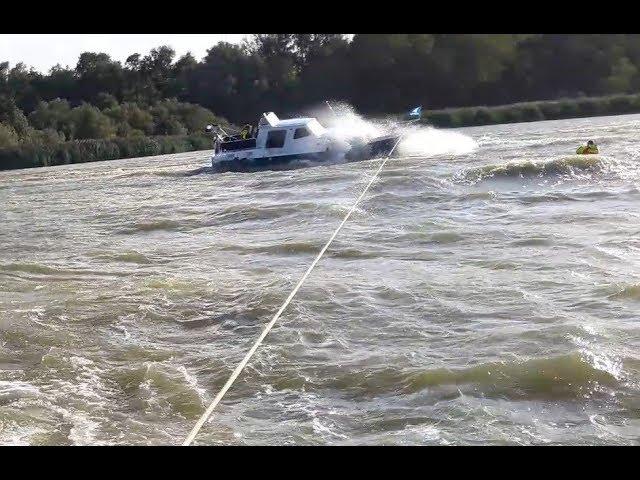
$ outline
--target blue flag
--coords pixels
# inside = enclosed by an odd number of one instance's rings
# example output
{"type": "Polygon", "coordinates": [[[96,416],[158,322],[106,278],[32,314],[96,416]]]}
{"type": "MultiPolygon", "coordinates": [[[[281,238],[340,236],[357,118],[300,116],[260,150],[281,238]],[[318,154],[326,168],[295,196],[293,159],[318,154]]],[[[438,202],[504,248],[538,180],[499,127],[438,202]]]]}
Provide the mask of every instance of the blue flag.
{"type": "Polygon", "coordinates": [[[408,114],[409,117],[413,117],[420,118],[421,116],[422,106],[418,106],[411,110],[408,114]]]}

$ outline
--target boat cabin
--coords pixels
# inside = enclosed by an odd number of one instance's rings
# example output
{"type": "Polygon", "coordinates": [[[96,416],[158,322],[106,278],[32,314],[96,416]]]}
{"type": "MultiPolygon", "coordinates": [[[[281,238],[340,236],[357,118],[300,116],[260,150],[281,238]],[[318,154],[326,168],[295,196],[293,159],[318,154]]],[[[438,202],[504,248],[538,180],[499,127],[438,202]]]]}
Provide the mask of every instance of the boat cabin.
{"type": "Polygon", "coordinates": [[[323,145],[319,139],[325,134],[326,130],[315,118],[297,118],[281,120],[272,112],[263,114],[258,124],[257,133],[254,138],[240,139],[236,138],[221,142],[219,146],[220,153],[234,151],[252,149],[267,149],[270,154],[277,155],[281,152],[288,154],[303,153],[317,150],[323,145]]]}

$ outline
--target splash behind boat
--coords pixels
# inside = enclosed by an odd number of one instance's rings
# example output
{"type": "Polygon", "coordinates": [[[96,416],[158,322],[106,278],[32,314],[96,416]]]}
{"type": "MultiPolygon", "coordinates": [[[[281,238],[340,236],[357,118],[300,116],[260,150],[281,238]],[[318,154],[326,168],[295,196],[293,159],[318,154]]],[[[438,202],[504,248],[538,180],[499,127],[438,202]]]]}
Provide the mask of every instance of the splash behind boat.
{"type": "Polygon", "coordinates": [[[395,133],[370,139],[356,138],[345,140],[336,138],[330,135],[328,130],[321,125],[316,118],[296,118],[281,120],[272,112],[263,114],[255,130],[252,128],[243,135],[229,136],[219,127],[207,126],[207,131],[214,133],[214,147],[215,153],[212,159],[212,166],[215,171],[248,171],[283,167],[296,160],[307,160],[319,162],[344,158],[350,161],[363,160],[384,156],[391,152],[400,135],[395,133]]]}

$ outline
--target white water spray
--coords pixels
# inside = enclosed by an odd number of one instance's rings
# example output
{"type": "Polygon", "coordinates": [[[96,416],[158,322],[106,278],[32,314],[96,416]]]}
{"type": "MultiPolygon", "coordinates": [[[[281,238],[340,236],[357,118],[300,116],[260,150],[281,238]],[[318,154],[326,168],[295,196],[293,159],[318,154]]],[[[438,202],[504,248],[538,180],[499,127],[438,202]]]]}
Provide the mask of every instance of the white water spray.
{"type": "Polygon", "coordinates": [[[332,106],[336,116],[329,120],[330,124],[327,127],[330,136],[337,139],[347,141],[356,138],[364,140],[368,140],[385,134],[385,129],[383,125],[378,125],[361,117],[350,105],[342,104],[332,106]]]}
{"type": "MultiPolygon", "coordinates": [[[[332,114],[328,116],[324,111],[324,117],[320,122],[326,125],[329,135],[339,141],[350,141],[357,139],[365,142],[400,129],[404,135],[402,141],[398,147],[398,153],[402,156],[462,155],[470,153],[477,148],[478,144],[470,137],[458,132],[437,129],[432,127],[414,124],[402,126],[393,121],[377,120],[368,120],[359,115],[351,105],[340,103],[331,105],[332,114]]],[[[320,112],[314,112],[318,117],[320,112]]]]}
{"type": "Polygon", "coordinates": [[[421,156],[444,155],[461,155],[470,153],[478,147],[477,142],[470,137],[458,132],[437,129],[432,127],[418,127],[408,132],[403,141],[399,147],[399,153],[404,156],[421,156]]]}

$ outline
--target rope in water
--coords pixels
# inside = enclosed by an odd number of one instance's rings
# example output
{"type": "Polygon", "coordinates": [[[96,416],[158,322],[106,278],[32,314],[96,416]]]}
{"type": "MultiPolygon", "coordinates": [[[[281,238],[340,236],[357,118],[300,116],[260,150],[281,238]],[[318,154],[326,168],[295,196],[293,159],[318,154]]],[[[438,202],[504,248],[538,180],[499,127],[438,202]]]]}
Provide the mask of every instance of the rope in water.
{"type": "Polygon", "coordinates": [[[215,397],[210,405],[200,418],[184,441],[182,446],[189,446],[193,441],[204,424],[211,415],[218,404],[240,374],[275,323],[289,304],[309,275],[356,208],[359,203],[365,195],[402,139],[404,133],[398,139],[389,153],[382,161],[367,185],[324,246],[320,251],[290,294],[277,312],[263,330],[261,334],[242,360],[235,369],[225,384],[215,397]]]}

